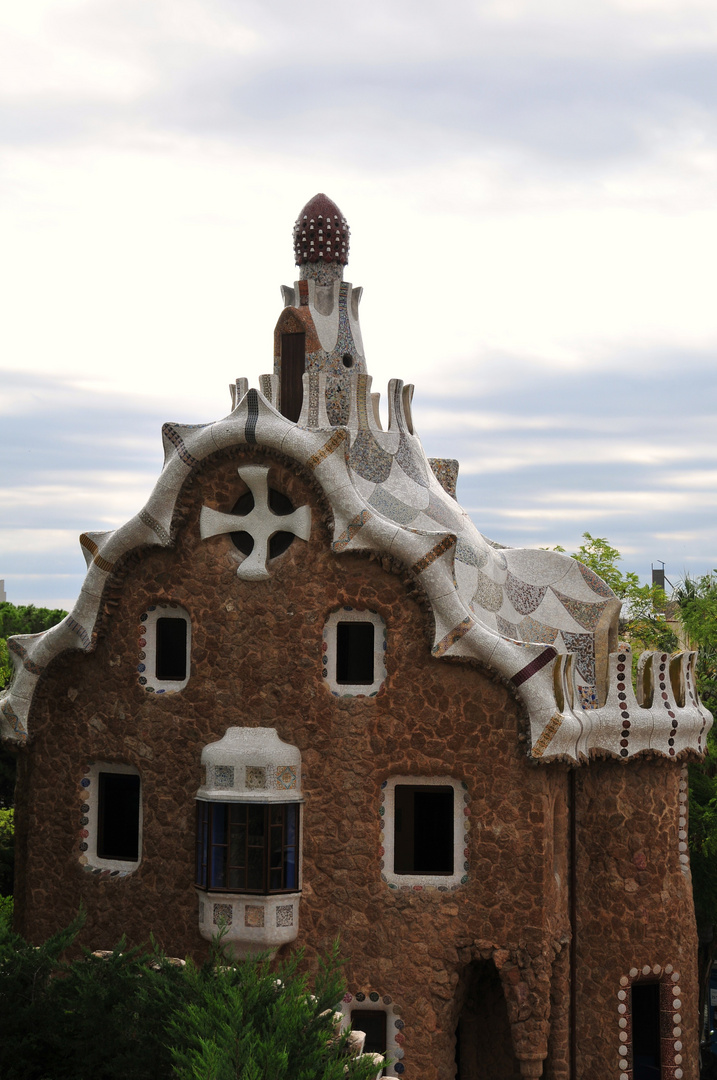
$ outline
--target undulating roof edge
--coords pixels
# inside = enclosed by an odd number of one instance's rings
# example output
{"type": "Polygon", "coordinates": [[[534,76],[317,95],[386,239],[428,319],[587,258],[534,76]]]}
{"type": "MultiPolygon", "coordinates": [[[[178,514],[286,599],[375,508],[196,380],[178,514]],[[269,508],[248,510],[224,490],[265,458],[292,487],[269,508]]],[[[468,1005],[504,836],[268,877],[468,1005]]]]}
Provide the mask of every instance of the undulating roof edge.
{"type": "Polygon", "coordinates": [[[305,407],[296,424],[277,411],[277,377],[261,376],[260,390],[250,389],[242,379],[234,410],[224,419],[205,425],[164,424],[165,466],[145,507],[115,532],[82,534],[81,543],[88,571],[73,611],[60,623],[42,634],[13,637],[9,641],[15,675],[0,702],[0,736],[18,744],[30,738],[32,700],[40,676],[51,660],[66,649],[93,650],[104,587],[117,561],[139,546],[171,546],[170,528],[176,501],[188,476],[200,462],[220,449],[250,445],[279,452],[311,472],[330,503],[334,517],[333,551],[337,554],[362,550],[393,556],[410,569],[431,604],[435,627],[433,657],[473,660],[491,669],[518,691],[529,718],[528,755],[537,762],[565,761],[577,763],[592,756],[611,756],[624,761],[646,753],[674,760],[703,753],[712,718],[696,696],[694,652],[644,654],[640,662],[638,694],[632,688],[630,647],[622,645],[605,660],[602,676],[595,676],[594,637],[617,619],[620,603],[606,585],[573,559],[555,552],[495,548],[477,530],[465,512],[444,490],[434,475],[410,419],[410,389],[395,379],[389,385],[390,429],[381,431],[369,407],[371,379],[365,374],[353,375],[349,425],[330,427],[322,410],[311,407],[325,391],[323,374],[304,375],[305,407]],[[407,523],[390,479],[400,472],[425,493],[425,507],[407,523]],[[386,477],[372,481],[365,466],[371,455],[386,457],[386,477]],[[533,617],[538,612],[554,612],[550,627],[533,617]],[[592,638],[592,669],[585,657],[592,638]],[[541,639],[528,640],[535,627],[541,639]]]}

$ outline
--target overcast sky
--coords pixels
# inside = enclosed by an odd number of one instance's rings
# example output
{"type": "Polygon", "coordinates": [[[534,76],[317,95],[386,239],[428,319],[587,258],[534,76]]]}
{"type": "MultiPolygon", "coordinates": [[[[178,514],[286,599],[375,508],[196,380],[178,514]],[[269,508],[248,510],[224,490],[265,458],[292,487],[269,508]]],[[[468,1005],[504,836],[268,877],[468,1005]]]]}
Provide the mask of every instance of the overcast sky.
{"type": "Polygon", "coordinates": [[[115,528],[141,508],[161,467],[161,422],[207,423],[228,413],[230,380],[271,370],[272,329],[281,308],[279,286],[294,281],[291,225],[307,198],[322,190],[338,203],[353,229],[347,279],[363,287],[362,324],[369,368],[382,395],[390,376],[415,382],[414,421],[429,454],[460,458],[459,497],[483,533],[511,546],[560,544],[574,551],[584,530],[608,538],[643,577],[662,559],[671,580],[717,567],[717,452],[714,435],[717,328],[717,5],[711,0],[367,0],[359,4],[225,0],[0,0],[0,431],[0,573],[12,602],[71,606],[85,567],[77,540],[80,531],[115,528]]]}

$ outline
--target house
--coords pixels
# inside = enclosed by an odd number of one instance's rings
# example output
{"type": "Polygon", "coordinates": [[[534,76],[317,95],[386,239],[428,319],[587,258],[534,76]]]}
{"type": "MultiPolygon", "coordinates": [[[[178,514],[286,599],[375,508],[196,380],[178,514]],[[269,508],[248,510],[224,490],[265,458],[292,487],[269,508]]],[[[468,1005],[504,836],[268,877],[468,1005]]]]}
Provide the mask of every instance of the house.
{"type": "Polygon", "coordinates": [[[299,281],[283,290],[284,307],[276,325],[274,370],[252,388],[238,378],[227,417],[207,425],[164,424],[165,468],[146,506],[121,529],[81,536],[88,576],[71,615],[44,634],[11,639],[15,677],[0,705],[4,737],[18,749],[16,929],[38,941],[86,908],[85,940],[98,948],[155,937],[173,954],[201,955],[221,925],[238,956],[304,945],[310,960],[340,933],[349,987],[343,1010],[393,1060],[385,1074],[415,1080],[537,1077],[584,1080],[697,1077],[696,941],[686,840],[687,761],[703,752],[711,718],[694,693],[694,653],[643,655],[633,690],[630,649],[617,641],[618,599],[590,570],[559,552],[505,548],[481,535],[456,500],[457,462],[427,459],[414,428],[411,386],[391,380],[385,430],[367,371],[359,320],[361,290],[344,281],[350,230],[336,203],[319,194],[304,207],[293,230],[299,281]]]}

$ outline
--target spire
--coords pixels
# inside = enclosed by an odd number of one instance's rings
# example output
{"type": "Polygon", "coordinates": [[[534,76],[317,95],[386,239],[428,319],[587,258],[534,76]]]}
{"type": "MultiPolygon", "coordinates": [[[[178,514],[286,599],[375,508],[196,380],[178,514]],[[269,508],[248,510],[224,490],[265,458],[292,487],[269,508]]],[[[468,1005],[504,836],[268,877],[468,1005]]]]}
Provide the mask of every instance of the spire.
{"type": "Polygon", "coordinates": [[[316,264],[334,264],[342,278],[342,267],[348,263],[349,239],[349,226],[337,205],[323,193],[319,193],[309,200],[300,213],[293,228],[295,263],[301,267],[301,278],[317,275],[313,273],[306,274],[307,270],[317,269],[316,264]]]}

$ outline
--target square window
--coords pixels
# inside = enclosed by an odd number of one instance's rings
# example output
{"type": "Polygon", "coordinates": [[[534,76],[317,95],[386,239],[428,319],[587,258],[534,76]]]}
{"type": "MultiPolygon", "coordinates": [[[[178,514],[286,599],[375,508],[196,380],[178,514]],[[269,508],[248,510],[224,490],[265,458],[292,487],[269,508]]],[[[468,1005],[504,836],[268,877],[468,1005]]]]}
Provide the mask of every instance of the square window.
{"type": "Polygon", "coordinates": [[[226,803],[197,800],[196,864],[196,883],[198,887],[214,891],[264,894],[299,891],[299,837],[300,803],[226,803]]]}
{"type": "Polygon", "coordinates": [[[454,870],[454,791],[451,786],[435,785],[429,786],[400,784],[395,787],[394,846],[394,870],[396,874],[409,874],[452,875],[454,870]]]}
{"type": "Polygon", "coordinates": [[[383,838],[384,856],[382,878],[393,888],[410,888],[418,884],[425,888],[454,889],[467,882],[467,852],[468,842],[467,791],[463,782],[447,777],[393,777],[383,784],[383,838]]]}

